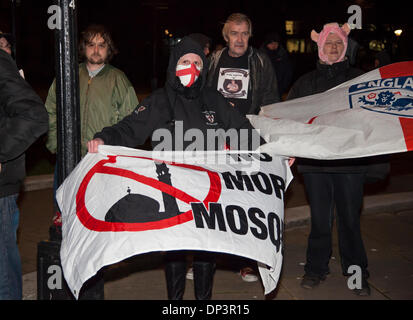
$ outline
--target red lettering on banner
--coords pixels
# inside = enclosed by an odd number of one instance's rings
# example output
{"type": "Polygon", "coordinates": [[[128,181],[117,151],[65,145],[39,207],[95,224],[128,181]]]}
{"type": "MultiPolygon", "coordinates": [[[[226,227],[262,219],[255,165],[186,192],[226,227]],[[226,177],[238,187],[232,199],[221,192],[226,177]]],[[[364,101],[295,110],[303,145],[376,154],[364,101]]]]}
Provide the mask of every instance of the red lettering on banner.
{"type": "Polygon", "coordinates": [[[406,62],[401,62],[392,64],[379,68],[380,74],[383,79],[386,78],[390,78],[406,76],[411,76],[413,73],[413,61],[404,61],[406,62]]]}
{"type": "Polygon", "coordinates": [[[306,123],[308,124],[312,124],[313,122],[318,116],[316,116],[312,118],[306,123]]]}
{"type": "Polygon", "coordinates": [[[400,117],[399,119],[403,132],[405,140],[407,151],[412,151],[413,149],[413,119],[405,118],[400,117]]]}

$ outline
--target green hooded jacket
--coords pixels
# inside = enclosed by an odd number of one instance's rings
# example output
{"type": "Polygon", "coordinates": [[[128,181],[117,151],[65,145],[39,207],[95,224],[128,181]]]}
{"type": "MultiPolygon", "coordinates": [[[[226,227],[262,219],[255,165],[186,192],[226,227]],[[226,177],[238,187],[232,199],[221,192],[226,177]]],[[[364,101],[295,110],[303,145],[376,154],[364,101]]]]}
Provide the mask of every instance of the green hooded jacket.
{"type": "MultiPolygon", "coordinates": [[[[93,78],[90,77],[85,63],[79,64],[79,84],[81,131],[81,148],[82,158],[87,152],[87,141],[92,140],[95,133],[99,132],[105,127],[115,124],[131,113],[139,103],[133,86],[122,71],[108,64],[93,78]]],[[[56,118],[56,81],[53,81],[48,93],[45,105],[49,116],[49,131],[48,140],[46,146],[52,153],[56,153],[57,147],[56,118]]]]}

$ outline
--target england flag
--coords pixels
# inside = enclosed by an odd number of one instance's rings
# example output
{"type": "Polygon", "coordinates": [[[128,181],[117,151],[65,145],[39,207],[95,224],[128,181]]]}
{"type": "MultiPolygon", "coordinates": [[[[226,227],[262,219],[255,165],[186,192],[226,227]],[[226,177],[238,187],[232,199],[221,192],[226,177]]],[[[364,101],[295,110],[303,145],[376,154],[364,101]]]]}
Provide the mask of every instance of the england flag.
{"type": "Polygon", "coordinates": [[[393,64],[371,71],[331,89],[325,92],[262,107],[259,116],[249,115],[250,121],[268,143],[263,146],[260,151],[286,156],[320,159],[337,159],[354,158],[403,152],[413,150],[413,61],[407,61],[393,64]]]}

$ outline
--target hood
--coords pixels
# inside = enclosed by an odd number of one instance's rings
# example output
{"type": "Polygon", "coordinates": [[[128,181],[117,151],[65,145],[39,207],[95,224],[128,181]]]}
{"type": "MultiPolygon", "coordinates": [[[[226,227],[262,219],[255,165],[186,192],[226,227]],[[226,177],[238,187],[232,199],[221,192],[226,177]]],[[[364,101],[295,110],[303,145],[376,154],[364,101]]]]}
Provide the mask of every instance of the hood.
{"type": "Polygon", "coordinates": [[[347,22],[341,28],[337,23],[329,23],[324,25],[322,30],[319,34],[314,30],[311,31],[311,39],[317,43],[318,49],[318,53],[320,60],[328,64],[333,64],[333,62],[329,61],[328,56],[324,54],[323,49],[327,38],[330,33],[334,33],[340,38],[342,39],[344,45],[344,49],[342,53],[337,62],[341,62],[344,58],[347,50],[348,42],[348,36],[351,30],[347,22]]]}
{"type": "Polygon", "coordinates": [[[201,90],[205,86],[207,70],[208,70],[208,63],[202,48],[199,43],[190,38],[191,37],[186,36],[174,47],[170,54],[169,63],[167,71],[167,79],[166,84],[170,87],[175,91],[179,93],[184,93],[185,89],[198,88],[196,89],[201,90]],[[181,57],[188,53],[193,53],[199,55],[201,58],[203,63],[203,67],[200,74],[198,78],[193,85],[189,88],[185,88],[181,83],[179,79],[176,75],[176,66],[178,61],[181,57]]]}
{"type": "Polygon", "coordinates": [[[205,35],[200,33],[193,33],[188,36],[189,37],[196,41],[200,45],[202,49],[206,47],[207,45],[211,43],[211,39],[205,35]]]}
{"type": "Polygon", "coordinates": [[[278,42],[280,46],[281,44],[281,39],[280,35],[276,32],[273,32],[266,34],[264,38],[264,42],[263,42],[262,46],[266,46],[268,44],[272,42],[278,42]]]}

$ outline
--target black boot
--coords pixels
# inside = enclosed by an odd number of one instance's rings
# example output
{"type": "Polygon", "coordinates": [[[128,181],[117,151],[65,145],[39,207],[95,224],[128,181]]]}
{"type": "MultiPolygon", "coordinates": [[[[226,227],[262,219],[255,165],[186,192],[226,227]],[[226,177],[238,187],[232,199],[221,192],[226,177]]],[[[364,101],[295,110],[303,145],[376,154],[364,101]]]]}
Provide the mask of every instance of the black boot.
{"type": "Polygon", "coordinates": [[[167,287],[168,299],[171,300],[182,300],[184,295],[186,278],[185,279],[186,273],[186,265],[185,256],[181,257],[178,255],[167,253],[166,256],[165,267],[165,271],[167,287]]]}
{"type": "Polygon", "coordinates": [[[214,261],[198,261],[194,260],[193,265],[194,280],[195,298],[198,300],[210,300],[212,295],[213,279],[216,265],[214,261]]]}

